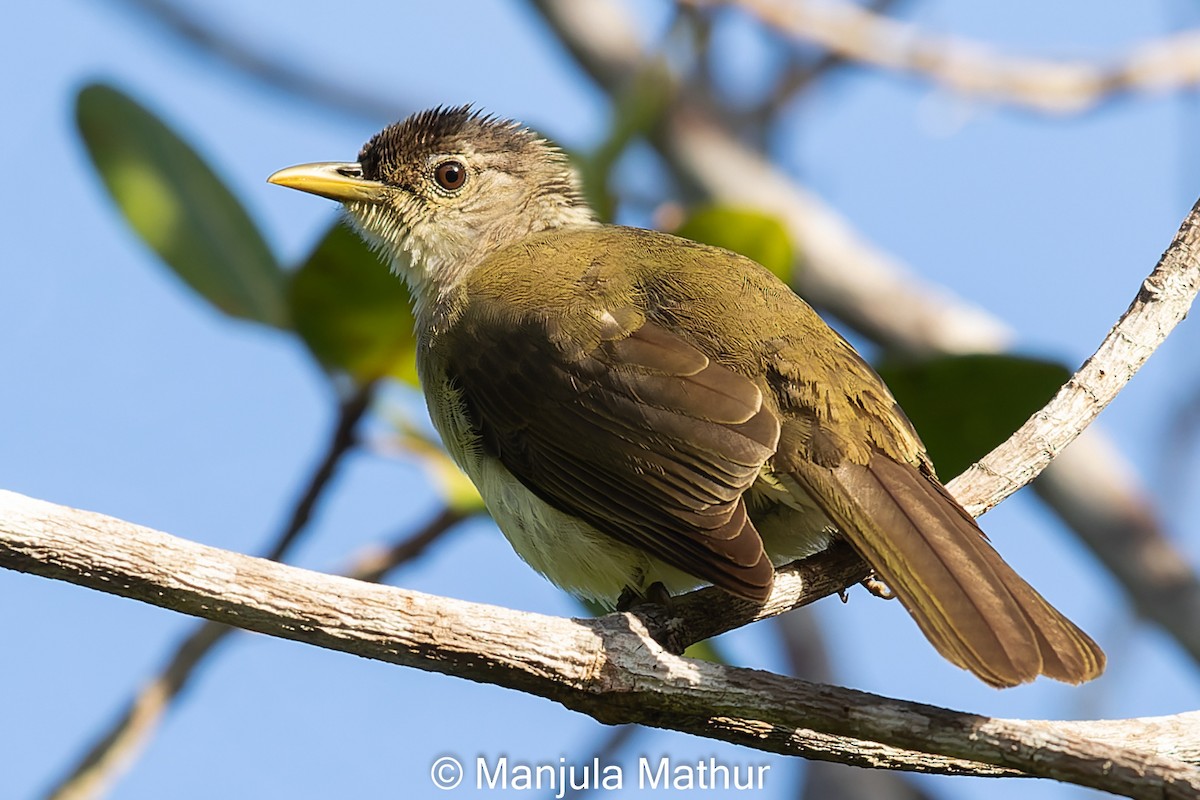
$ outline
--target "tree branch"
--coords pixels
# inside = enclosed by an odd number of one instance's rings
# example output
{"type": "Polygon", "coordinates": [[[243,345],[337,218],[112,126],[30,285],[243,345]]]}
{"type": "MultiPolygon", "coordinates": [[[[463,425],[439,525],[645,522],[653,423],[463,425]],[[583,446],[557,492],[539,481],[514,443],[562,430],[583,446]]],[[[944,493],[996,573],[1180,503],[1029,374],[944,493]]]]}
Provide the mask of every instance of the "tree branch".
{"type": "Polygon", "coordinates": [[[1123,94],[1161,92],[1200,85],[1200,31],[1187,31],[1142,44],[1107,63],[1079,60],[1056,60],[1005,55],[980,42],[939,36],[852,3],[820,0],[681,0],[685,5],[704,7],[729,6],[741,9],[783,33],[820,46],[845,59],[891,71],[918,76],[954,92],[1045,113],[1068,114],[1091,110],[1102,102],[1123,94]]]}
{"type": "MultiPolygon", "coordinates": [[[[1008,327],[982,309],[918,279],[894,257],[863,238],[841,215],[741,141],[710,111],[681,93],[669,110],[663,134],[655,143],[673,165],[709,196],[778,216],[805,254],[797,289],[807,300],[830,311],[889,350],[919,356],[943,353],[998,352],[1007,348],[1014,335],[1008,327]]],[[[1041,476],[1035,488],[1121,581],[1137,609],[1166,630],[1200,663],[1200,630],[1189,610],[1200,608],[1200,579],[1188,566],[1188,560],[1164,534],[1125,462],[1101,434],[1090,430],[1078,438],[1059,463],[1041,476]]],[[[580,24],[575,15],[580,4],[562,0],[531,0],[580,66],[609,93],[618,93],[649,57],[638,47],[635,26],[619,6],[597,0],[588,3],[589,24],[580,24]]]]}
{"type": "Polygon", "coordinates": [[[662,649],[635,614],[613,614],[596,620],[568,620],[445,598],[321,574],[211,548],[108,517],[0,491],[0,566],[59,579],[243,628],[379,660],[498,685],[548,698],[609,724],[632,722],[683,731],[764,750],[870,766],[955,774],[1042,776],[1141,798],[1193,798],[1200,790],[1200,711],[1153,719],[1068,723],[992,719],[749,670],[682,658],[662,649]]]}
{"type": "MultiPolygon", "coordinates": [[[[198,625],[173,652],[165,669],[148,681],[82,758],[47,794],[48,800],[83,800],[100,796],[140,753],[175,700],[190,683],[197,670],[216,651],[216,646],[240,628],[209,620],[198,625]]],[[[390,547],[365,551],[351,560],[351,567],[343,574],[356,580],[371,582],[381,581],[392,569],[417,558],[434,542],[470,514],[448,507],[417,531],[401,538],[390,547]]]]}
{"type": "MultiPolygon", "coordinates": [[[[458,620],[467,606],[406,592],[400,622],[389,617],[376,602],[361,609],[365,619],[347,618],[335,595],[365,591],[345,584],[326,585],[309,573],[273,572],[263,563],[189,543],[113,519],[57,507],[9,493],[0,493],[4,538],[0,543],[0,565],[98,588],[240,627],[542,694],[607,722],[642,722],[820,758],[933,771],[976,771],[963,760],[1097,786],[1093,772],[1098,755],[1058,729],[955,717],[937,718],[970,742],[982,741],[1003,749],[980,751],[953,735],[931,750],[904,727],[849,727],[822,717],[819,724],[773,712],[738,694],[743,671],[679,659],[656,643],[662,639],[675,649],[808,602],[853,583],[865,573],[861,561],[844,545],[781,570],[769,602],[757,607],[709,587],[678,599],[668,610],[650,609],[640,617],[613,615],[595,623],[538,620],[501,609],[478,607],[480,628],[458,620]],[[1019,758],[1003,741],[1029,735],[1055,759],[1019,758]],[[409,650],[387,649],[388,637],[370,631],[378,621],[405,630],[409,650]],[[685,675],[716,669],[732,670],[704,677],[720,683],[727,694],[709,694],[685,675]],[[258,584],[253,576],[309,582],[287,590],[258,584]],[[661,693],[673,688],[674,701],[645,699],[647,680],[661,693]],[[547,641],[564,647],[555,655],[545,652],[547,641]],[[897,749],[936,755],[934,761],[897,749]],[[648,652],[667,672],[644,660],[648,652]],[[322,615],[333,615],[341,622],[333,627],[322,615]],[[750,706],[726,705],[738,696],[750,706]],[[511,649],[504,649],[504,634],[512,634],[511,649]],[[263,595],[284,592],[270,603],[263,595]],[[980,739],[980,725],[990,732],[980,739]]],[[[977,511],[991,506],[1039,472],[1113,398],[1186,313],[1200,287],[1200,205],[1198,201],[1128,309],[1094,355],[1043,410],[952,487],[962,504],[977,511]]],[[[1168,797],[1176,780],[1200,782],[1200,772],[1189,778],[1178,764],[1143,761],[1132,752],[1106,777],[1117,779],[1122,769],[1153,772],[1168,797]]],[[[773,681],[780,709],[791,699],[797,710],[836,689],[759,674],[760,688],[773,681]]],[[[873,707],[886,700],[852,693],[836,698],[852,710],[859,700],[873,707]]],[[[911,726],[915,707],[887,706],[911,726]]]]}
{"type": "Polygon", "coordinates": [[[337,420],[321,459],[312,473],[304,490],[295,504],[288,521],[265,555],[269,560],[281,560],[288,554],[305,530],[316,506],[328,486],[344,456],[353,448],[356,442],[355,430],[371,404],[375,393],[375,383],[354,388],[351,394],[339,402],[337,420]]]}
{"type": "MultiPolygon", "coordinates": [[[[1200,289],[1200,200],[1184,219],[1175,237],[1125,313],[1092,356],[1044,408],[1033,415],[1015,434],[946,486],[969,512],[978,516],[1038,476],[1067,445],[1074,441],[1126,384],[1186,314],[1200,289]]],[[[694,610],[681,611],[689,622],[673,630],[671,642],[691,643],[744,624],[748,615],[757,620],[786,610],[791,593],[776,591],[765,606],[725,603],[709,598],[694,610]],[[727,609],[727,613],[714,613],[714,608],[727,609]]],[[[1190,572],[1181,558],[1174,560],[1173,581],[1161,582],[1162,569],[1146,571],[1144,581],[1159,588],[1155,598],[1187,588],[1190,572]]],[[[829,562],[816,569],[820,579],[857,581],[863,568],[856,573],[853,556],[846,562],[831,552],[829,562]]],[[[1163,612],[1164,625],[1180,629],[1180,640],[1200,646],[1191,617],[1167,612],[1158,604],[1149,607],[1163,612]]],[[[1169,560],[1162,555],[1167,541],[1160,536],[1154,538],[1155,565],[1169,560]]],[[[1150,552],[1144,537],[1141,541],[1125,544],[1121,552],[1150,552]]],[[[1120,568],[1127,574],[1133,572],[1139,562],[1131,560],[1120,568]]],[[[1058,482],[1055,489],[1081,488],[1058,482]]]]}
{"type": "Polygon", "coordinates": [[[1092,356],[1044,408],[1033,415],[1013,436],[947,485],[974,515],[989,509],[1034,478],[1085,429],[1126,384],[1187,313],[1200,289],[1200,200],[1185,218],[1175,237],[1129,307],[1092,356]]]}
{"type": "MultiPolygon", "coordinates": [[[[162,0],[115,0],[115,5],[123,5],[143,15],[148,21],[158,24],[186,44],[266,86],[306,102],[356,118],[374,121],[394,119],[403,110],[403,105],[388,98],[365,92],[353,83],[331,81],[322,70],[306,69],[263,55],[261,37],[239,38],[207,21],[203,16],[191,12],[182,5],[162,0]]],[[[318,59],[309,54],[302,63],[319,63],[318,59]]]]}
{"type": "MultiPolygon", "coordinates": [[[[176,699],[187,687],[199,668],[235,628],[209,622],[197,626],[178,644],[161,671],[146,682],[125,708],[82,756],[47,793],[48,800],[83,800],[100,796],[116,777],[128,768],[157,729],[159,723],[176,699]]],[[[356,444],[355,430],[374,398],[374,383],[357,387],[339,402],[337,419],[320,460],[310,475],[285,524],[268,549],[265,557],[271,560],[283,559],[304,533],[315,509],[345,456],[356,444]]]]}

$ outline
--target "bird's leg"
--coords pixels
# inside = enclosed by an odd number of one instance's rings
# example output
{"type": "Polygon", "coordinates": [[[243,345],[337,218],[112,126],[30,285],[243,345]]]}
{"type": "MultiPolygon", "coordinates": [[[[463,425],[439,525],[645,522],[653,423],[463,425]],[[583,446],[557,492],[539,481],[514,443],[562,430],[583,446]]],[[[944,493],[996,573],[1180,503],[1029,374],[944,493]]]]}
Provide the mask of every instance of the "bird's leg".
{"type": "Polygon", "coordinates": [[[637,589],[632,586],[626,586],[617,601],[616,612],[633,612],[645,623],[649,634],[656,641],[667,651],[676,655],[682,655],[690,642],[679,639],[681,620],[673,616],[672,606],[673,600],[664,584],[656,581],[643,589],[637,589]]]}
{"type": "Polygon", "coordinates": [[[628,612],[645,601],[639,592],[630,586],[626,586],[621,592],[615,605],[616,612],[628,612]]]}
{"type": "Polygon", "coordinates": [[[629,611],[643,605],[657,605],[669,609],[671,597],[665,586],[662,582],[654,582],[643,590],[636,589],[632,586],[626,586],[622,591],[616,603],[616,611],[621,612],[629,611]]]}
{"type": "Polygon", "coordinates": [[[648,602],[670,608],[672,597],[662,582],[653,582],[646,590],[645,597],[648,602]]]}

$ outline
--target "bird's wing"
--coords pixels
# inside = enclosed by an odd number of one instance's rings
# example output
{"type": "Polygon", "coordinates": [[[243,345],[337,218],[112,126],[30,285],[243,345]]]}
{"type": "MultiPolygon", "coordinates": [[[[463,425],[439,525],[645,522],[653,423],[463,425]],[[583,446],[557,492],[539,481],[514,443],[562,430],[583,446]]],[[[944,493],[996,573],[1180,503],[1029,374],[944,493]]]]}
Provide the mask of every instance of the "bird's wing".
{"type": "Polygon", "coordinates": [[[500,325],[492,315],[480,314],[470,324],[472,336],[453,337],[446,351],[448,367],[486,452],[500,461],[523,485],[549,504],[681,570],[745,598],[764,601],[772,586],[773,570],[741,497],[775,449],[780,423],[764,404],[761,390],[752,381],[715,362],[687,341],[630,308],[601,313],[591,342],[563,342],[549,322],[532,318],[500,325]]]}

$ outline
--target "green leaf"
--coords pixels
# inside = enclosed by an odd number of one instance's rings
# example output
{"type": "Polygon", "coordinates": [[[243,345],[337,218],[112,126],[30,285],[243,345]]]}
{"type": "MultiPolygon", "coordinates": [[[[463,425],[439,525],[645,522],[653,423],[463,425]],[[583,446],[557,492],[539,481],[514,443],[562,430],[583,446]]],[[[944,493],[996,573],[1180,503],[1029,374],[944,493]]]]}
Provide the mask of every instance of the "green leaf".
{"type": "Polygon", "coordinates": [[[291,315],[296,328],[314,355],[325,367],[346,372],[361,384],[389,376],[416,385],[414,321],[407,288],[402,280],[393,274],[355,233],[344,225],[338,224],[332,227],[293,276],[288,293],[291,315]]]}
{"type": "Polygon", "coordinates": [[[919,432],[942,479],[953,478],[1006,439],[1036,411],[1043,406],[1070,377],[1070,370],[1057,363],[1031,358],[1008,355],[969,355],[941,357],[916,363],[884,363],[877,369],[919,432]]]}
{"type": "Polygon", "coordinates": [[[93,163],[114,201],[136,232],[182,280],[216,307],[229,315],[285,328],[288,324],[284,294],[285,276],[252,220],[238,201],[195,151],[153,114],[116,88],[95,83],[82,89],[76,100],[77,125],[93,163]]]}
{"type": "Polygon", "coordinates": [[[688,239],[738,252],[766,267],[787,284],[791,282],[796,254],[786,229],[777,218],[756,211],[720,205],[706,207],[693,212],[675,233],[688,239]]]}
{"type": "Polygon", "coordinates": [[[721,652],[716,640],[714,639],[708,639],[691,645],[684,650],[683,657],[706,661],[718,664],[728,664],[729,662],[721,652]]]}

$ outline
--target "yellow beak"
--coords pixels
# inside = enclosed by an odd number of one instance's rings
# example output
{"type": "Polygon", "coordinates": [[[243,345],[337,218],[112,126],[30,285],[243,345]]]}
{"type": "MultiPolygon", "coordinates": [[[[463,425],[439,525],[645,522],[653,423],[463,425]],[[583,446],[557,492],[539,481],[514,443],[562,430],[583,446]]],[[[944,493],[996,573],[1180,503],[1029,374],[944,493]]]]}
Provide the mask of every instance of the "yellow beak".
{"type": "Polygon", "coordinates": [[[359,201],[380,202],[384,196],[385,183],[363,179],[360,164],[352,162],[319,162],[294,166],[279,170],[267,178],[268,182],[342,202],[359,201]]]}

